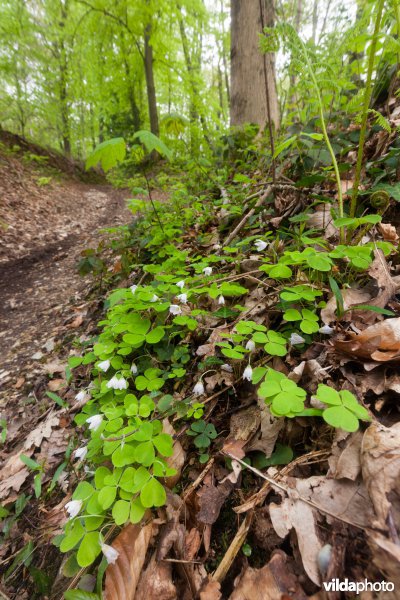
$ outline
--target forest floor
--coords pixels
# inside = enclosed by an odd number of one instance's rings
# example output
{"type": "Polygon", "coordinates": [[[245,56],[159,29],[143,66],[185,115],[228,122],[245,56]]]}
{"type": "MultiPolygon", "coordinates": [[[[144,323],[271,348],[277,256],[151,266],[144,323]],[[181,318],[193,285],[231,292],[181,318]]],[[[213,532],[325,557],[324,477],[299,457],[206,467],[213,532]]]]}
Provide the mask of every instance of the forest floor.
{"type": "MultiPolygon", "coordinates": [[[[0,151],[0,201],[3,231],[0,240],[0,339],[2,347],[2,359],[0,369],[0,410],[2,423],[7,422],[6,446],[0,453],[0,459],[3,466],[0,477],[0,498],[14,501],[28,473],[23,463],[16,464],[13,458],[22,450],[29,456],[31,452],[26,440],[35,438],[32,449],[48,436],[34,433],[52,417],[53,402],[45,392],[63,393],[67,385],[65,377],[69,345],[93,325],[89,316],[98,308],[99,299],[89,299],[93,279],[79,275],[77,265],[83,251],[90,247],[96,247],[104,237],[100,229],[127,223],[132,218],[124,203],[129,194],[126,190],[117,190],[107,185],[84,183],[69,174],[54,170],[50,180],[43,186],[38,185],[38,179],[43,176],[43,165],[27,164],[18,156],[0,151]]],[[[53,438],[54,456],[64,451],[68,440],[65,429],[70,424],[67,418],[61,430],[63,441],[59,446],[53,438]]],[[[28,535],[16,526],[9,543],[17,548],[22,537],[28,535]]],[[[9,545],[5,543],[0,553],[0,571],[3,567],[2,558],[11,551],[9,545]]],[[[28,598],[21,589],[15,597],[28,598]]]]}

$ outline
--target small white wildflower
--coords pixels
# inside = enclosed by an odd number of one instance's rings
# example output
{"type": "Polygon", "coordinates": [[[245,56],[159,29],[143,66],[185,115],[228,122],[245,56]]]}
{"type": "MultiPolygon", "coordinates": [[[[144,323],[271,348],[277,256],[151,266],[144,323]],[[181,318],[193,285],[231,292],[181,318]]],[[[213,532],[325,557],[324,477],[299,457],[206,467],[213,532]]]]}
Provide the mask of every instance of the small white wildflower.
{"type": "Polygon", "coordinates": [[[110,366],[110,362],[109,360],[105,360],[101,362],[97,365],[98,368],[104,372],[107,372],[110,366]]]}
{"type": "Polygon", "coordinates": [[[178,288],[183,289],[184,285],[185,287],[185,281],[183,280],[181,280],[177,282],[176,285],[178,288]]]}
{"type": "Polygon", "coordinates": [[[207,267],[203,269],[203,272],[205,276],[210,276],[212,273],[212,269],[213,271],[212,267],[207,267]]]}
{"type": "Polygon", "coordinates": [[[103,420],[103,415],[101,414],[97,414],[87,418],[86,421],[89,425],[89,430],[91,430],[96,431],[100,426],[103,420]]]}
{"type": "Polygon", "coordinates": [[[203,395],[205,391],[204,385],[202,381],[200,379],[196,384],[193,389],[193,395],[198,396],[203,395]]]}
{"type": "Polygon", "coordinates": [[[221,305],[225,305],[225,299],[223,295],[220,295],[218,299],[218,304],[221,305]]]}
{"type": "Polygon", "coordinates": [[[74,458],[83,461],[85,458],[87,454],[88,450],[87,446],[83,446],[83,447],[76,449],[74,453],[74,458]]]}
{"type": "Polygon", "coordinates": [[[256,240],[254,244],[255,245],[258,252],[260,252],[264,250],[267,246],[268,245],[265,241],[261,240],[256,240]]]}
{"type": "Polygon", "coordinates": [[[289,340],[291,345],[299,345],[305,343],[305,339],[303,337],[296,333],[292,333],[289,340]]]}
{"type": "Polygon", "coordinates": [[[121,377],[123,378],[121,378],[117,380],[118,382],[117,389],[123,390],[121,389],[127,389],[128,385],[128,383],[125,378],[121,377]]]}
{"type": "Polygon", "coordinates": [[[177,305],[171,304],[169,308],[169,312],[173,315],[180,315],[182,312],[181,308],[177,305]]]}
{"type": "Polygon", "coordinates": [[[107,382],[106,387],[109,389],[118,389],[118,380],[116,376],[115,375],[107,382]]]}
{"type": "Polygon", "coordinates": [[[185,293],[183,293],[176,296],[177,299],[184,304],[187,304],[187,294],[185,293]]]}
{"type": "Polygon", "coordinates": [[[159,299],[159,298],[155,293],[150,300],[150,302],[152,302],[153,303],[158,301],[159,299]]]}
{"type": "Polygon", "coordinates": [[[255,347],[255,342],[252,340],[248,340],[245,346],[245,348],[251,352],[253,352],[254,351],[256,346],[255,347]]]}
{"type": "Polygon", "coordinates": [[[82,390],[76,394],[75,399],[78,402],[80,402],[84,400],[86,396],[86,392],[83,390],[82,390]]]}
{"type": "Polygon", "coordinates": [[[116,549],[111,546],[104,543],[101,544],[101,549],[108,564],[114,564],[116,561],[119,555],[119,553],[116,549]]]}
{"type": "Polygon", "coordinates": [[[251,383],[253,370],[251,366],[252,365],[248,365],[245,369],[242,376],[244,380],[250,381],[251,383]]]}
{"type": "Polygon", "coordinates": [[[225,371],[226,372],[232,373],[233,371],[233,370],[232,366],[226,363],[222,365],[221,366],[221,370],[225,371]]]}
{"type": "Polygon", "coordinates": [[[133,295],[134,293],[135,295],[136,290],[138,286],[136,285],[132,285],[131,287],[130,285],[130,289],[133,295]]]}
{"type": "Polygon", "coordinates": [[[334,329],[328,325],[323,325],[319,330],[320,333],[326,335],[331,335],[334,331],[334,329]]]}
{"type": "Polygon", "coordinates": [[[138,369],[135,363],[132,363],[131,367],[130,369],[132,374],[134,375],[138,373],[138,369]]]}
{"type": "Polygon", "coordinates": [[[70,519],[76,517],[79,513],[81,509],[83,504],[82,500],[72,500],[67,503],[66,502],[65,508],[68,514],[70,519]]]}

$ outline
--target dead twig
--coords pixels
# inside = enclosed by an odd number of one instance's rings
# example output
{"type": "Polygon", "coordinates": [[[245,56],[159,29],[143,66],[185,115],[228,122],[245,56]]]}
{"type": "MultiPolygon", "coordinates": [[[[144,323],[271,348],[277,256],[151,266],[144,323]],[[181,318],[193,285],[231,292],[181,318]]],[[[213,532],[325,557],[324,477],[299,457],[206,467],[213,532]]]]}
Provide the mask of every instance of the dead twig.
{"type": "Polygon", "coordinates": [[[222,246],[228,246],[231,241],[235,238],[238,233],[243,227],[251,216],[254,214],[255,210],[261,206],[270,193],[272,188],[268,186],[264,193],[260,196],[258,200],[254,206],[242,219],[239,223],[229,235],[224,242],[222,246]]]}
{"type": "Polygon", "coordinates": [[[253,514],[251,513],[246,515],[229,547],[217,568],[212,577],[213,580],[222,583],[228,572],[233,562],[244,542],[246,538],[252,522],[253,514]]]}

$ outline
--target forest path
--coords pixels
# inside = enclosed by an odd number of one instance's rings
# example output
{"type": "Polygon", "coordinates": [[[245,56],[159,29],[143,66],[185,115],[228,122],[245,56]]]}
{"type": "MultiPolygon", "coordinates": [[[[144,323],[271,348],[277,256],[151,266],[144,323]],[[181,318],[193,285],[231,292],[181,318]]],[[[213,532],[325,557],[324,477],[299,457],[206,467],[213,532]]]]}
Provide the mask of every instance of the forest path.
{"type": "Polygon", "coordinates": [[[64,194],[65,203],[73,197],[80,205],[80,211],[72,211],[66,230],[60,231],[55,242],[53,236],[45,236],[40,245],[33,247],[23,256],[15,256],[7,261],[0,262],[0,341],[2,349],[2,358],[0,366],[0,414],[9,424],[10,430],[7,440],[20,433],[20,425],[30,430],[26,418],[38,410],[39,399],[47,399],[43,392],[48,388],[63,395],[62,370],[58,364],[63,354],[63,345],[66,339],[71,342],[82,333],[81,325],[87,311],[86,297],[93,283],[91,276],[81,277],[77,271],[77,263],[83,250],[96,247],[102,238],[99,229],[128,223],[133,217],[126,207],[125,199],[129,197],[129,192],[102,185],[88,185],[72,181],[65,187],[55,188],[53,194],[64,194]],[[60,392],[55,380],[60,382],[60,392]]]}

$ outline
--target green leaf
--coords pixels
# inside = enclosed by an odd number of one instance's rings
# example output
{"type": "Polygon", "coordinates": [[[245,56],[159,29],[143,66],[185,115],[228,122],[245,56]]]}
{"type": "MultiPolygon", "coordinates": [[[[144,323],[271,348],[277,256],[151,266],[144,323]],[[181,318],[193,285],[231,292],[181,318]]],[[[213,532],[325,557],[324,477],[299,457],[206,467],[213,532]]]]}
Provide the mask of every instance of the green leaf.
{"type": "Polygon", "coordinates": [[[68,406],[68,403],[63,400],[60,396],[52,392],[48,391],[47,390],[46,394],[49,398],[53,400],[56,404],[63,408],[68,406]]]}
{"type": "Polygon", "coordinates": [[[129,516],[131,522],[134,523],[139,523],[143,517],[146,510],[146,509],[142,504],[139,498],[135,499],[131,501],[130,518],[129,516]]]}
{"type": "Polygon", "coordinates": [[[99,540],[99,534],[96,530],[85,534],[79,547],[77,555],[77,560],[78,564],[82,567],[86,567],[93,563],[101,551],[99,540]]]}
{"type": "Polygon", "coordinates": [[[22,462],[30,469],[33,470],[37,470],[41,468],[40,464],[35,461],[24,454],[21,454],[19,457],[22,462]]]}
{"type": "Polygon", "coordinates": [[[283,318],[287,321],[297,321],[302,319],[302,317],[300,313],[297,309],[289,309],[284,313],[283,318]]]}
{"type": "Polygon", "coordinates": [[[277,279],[286,279],[291,277],[292,275],[292,270],[286,265],[281,264],[277,264],[272,267],[269,271],[268,275],[272,278],[277,279]]]}
{"type": "Polygon", "coordinates": [[[151,478],[144,486],[140,494],[140,499],[143,506],[147,508],[161,506],[165,504],[166,498],[166,493],[164,488],[155,478],[151,478]]]}
{"type": "Polygon", "coordinates": [[[97,594],[78,589],[74,589],[76,590],[69,590],[65,592],[64,593],[64,599],[67,600],[100,600],[99,596],[97,594]]]}
{"type": "Polygon", "coordinates": [[[337,312],[338,317],[340,318],[343,316],[344,312],[344,303],[342,294],[340,289],[336,281],[333,277],[329,276],[328,277],[329,283],[336,300],[337,312]]]}
{"type": "Polygon", "coordinates": [[[283,151],[292,146],[297,139],[297,135],[294,135],[289,138],[285,140],[280,144],[276,147],[275,152],[274,150],[273,158],[277,158],[283,151]]]}
{"type": "Polygon", "coordinates": [[[65,536],[61,542],[60,547],[61,552],[67,552],[73,549],[77,544],[83,537],[85,533],[85,531],[79,519],[75,519],[72,523],[71,528],[65,536]]]}
{"type": "Polygon", "coordinates": [[[98,497],[98,501],[101,507],[105,510],[109,508],[113,503],[115,499],[116,495],[117,489],[116,487],[108,486],[104,486],[99,492],[98,497]]]}
{"type": "Polygon", "coordinates": [[[359,422],[356,416],[349,410],[343,406],[333,406],[323,411],[323,419],[330,425],[336,428],[339,428],[349,432],[353,432],[358,430],[359,426],[359,422]]]}
{"type": "Polygon", "coordinates": [[[148,152],[156,151],[162,156],[170,160],[172,159],[172,154],[168,147],[162,142],[159,138],[149,131],[145,130],[138,130],[133,136],[133,140],[138,139],[145,147],[148,152]]]}
{"type": "Polygon", "coordinates": [[[118,525],[122,525],[129,519],[130,507],[130,503],[124,500],[118,500],[114,505],[112,511],[112,515],[116,524],[118,525]]]}
{"type": "Polygon", "coordinates": [[[146,335],[146,339],[147,343],[151,344],[155,344],[159,342],[163,338],[165,333],[165,329],[163,327],[159,326],[150,331],[151,332],[146,335]]]}
{"type": "Polygon", "coordinates": [[[163,456],[167,457],[172,456],[173,452],[173,440],[171,436],[164,433],[162,433],[155,437],[154,437],[152,441],[159,453],[163,456]]]}
{"type": "Polygon", "coordinates": [[[350,308],[345,311],[346,312],[354,310],[369,310],[379,314],[383,314],[384,315],[393,317],[397,314],[387,309],[372,305],[352,305],[350,308]]]}
{"type": "Polygon", "coordinates": [[[87,159],[85,168],[87,170],[100,163],[104,171],[106,172],[124,160],[126,153],[126,148],[125,139],[118,137],[103,142],[97,146],[91,155],[87,159]]]}
{"type": "Polygon", "coordinates": [[[155,453],[153,443],[150,441],[140,443],[136,448],[135,453],[135,461],[145,466],[150,466],[154,461],[155,457],[155,453]]]}

